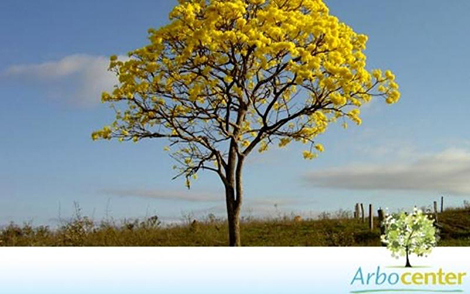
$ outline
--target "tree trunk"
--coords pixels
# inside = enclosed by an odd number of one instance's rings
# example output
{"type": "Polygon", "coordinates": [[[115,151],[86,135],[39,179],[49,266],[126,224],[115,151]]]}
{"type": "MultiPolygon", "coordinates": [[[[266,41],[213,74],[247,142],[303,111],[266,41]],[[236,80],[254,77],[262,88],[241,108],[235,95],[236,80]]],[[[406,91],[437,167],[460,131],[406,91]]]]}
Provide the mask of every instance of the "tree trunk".
{"type": "Polygon", "coordinates": [[[242,180],[242,173],[245,156],[237,151],[237,143],[233,138],[230,144],[228,162],[225,171],[226,175],[226,179],[224,182],[226,193],[226,200],[228,221],[229,237],[229,246],[241,246],[240,225],[240,213],[243,195],[242,180]]]}
{"type": "Polygon", "coordinates": [[[242,202],[243,195],[242,178],[242,174],[244,159],[244,157],[238,156],[240,157],[233,156],[227,169],[227,181],[225,186],[226,194],[227,214],[228,218],[229,240],[229,246],[241,246],[240,225],[240,214],[242,202]]]}
{"type": "Polygon", "coordinates": [[[406,266],[404,267],[410,268],[412,267],[409,260],[409,249],[410,248],[406,247],[406,266]]]}
{"type": "Polygon", "coordinates": [[[237,202],[235,198],[235,189],[232,187],[226,187],[226,194],[227,216],[228,223],[229,241],[229,246],[241,246],[240,229],[240,222],[239,218],[240,212],[240,207],[238,207],[237,202]]]}
{"type": "Polygon", "coordinates": [[[240,227],[240,223],[239,214],[235,213],[233,213],[229,216],[228,220],[229,232],[229,246],[241,246],[240,227]]]}

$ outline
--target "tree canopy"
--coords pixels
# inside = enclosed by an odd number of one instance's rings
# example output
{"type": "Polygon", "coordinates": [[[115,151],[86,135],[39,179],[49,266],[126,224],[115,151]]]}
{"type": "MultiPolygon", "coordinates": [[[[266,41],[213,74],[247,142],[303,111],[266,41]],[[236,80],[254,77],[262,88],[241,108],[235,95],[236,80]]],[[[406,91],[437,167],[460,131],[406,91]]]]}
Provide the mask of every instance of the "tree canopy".
{"type": "Polygon", "coordinates": [[[116,108],[116,122],[92,134],[94,138],[129,140],[138,141],[145,138],[169,138],[174,156],[179,162],[180,173],[189,178],[202,169],[214,170],[223,177],[229,151],[228,143],[232,142],[236,153],[245,156],[256,148],[261,152],[268,150],[270,144],[277,144],[282,147],[294,141],[310,144],[303,153],[303,158],[312,159],[325,148],[314,139],[326,130],[329,124],[345,117],[357,124],[361,124],[359,107],[376,96],[381,96],[390,104],[397,102],[400,96],[393,72],[377,70],[370,72],[366,69],[366,58],[363,52],[367,39],[365,35],[357,34],[348,26],[329,14],[327,6],[321,0],[242,0],[220,1],[180,1],[170,14],[171,23],[165,27],[149,30],[149,45],[130,52],[128,61],[119,60],[115,55],[111,57],[110,69],[116,73],[120,83],[112,93],[102,93],[103,102],[125,102],[128,106],[123,110],[116,108]]]}
{"type": "Polygon", "coordinates": [[[325,132],[329,124],[341,120],[346,128],[348,120],[361,125],[360,106],[379,96],[391,105],[401,98],[392,71],[367,70],[365,52],[367,37],[357,33],[329,13],[327,6],[320,0],[181,0],[170,14],[170,23],[166,26],[148,31],[150,44],[129,53],[126,59],[111,56],[110,68],[120,79],[112,93],[103,93],[102,102],[110,102],[116,113],[116,121],[91,135],[95,139],[118,139],[122,141],[137,141],[148,138],[167,138],[170,145],[165,148],[177,162],[177,176],[186,176],[187,187],[200,170],[216,172],[226,188],[226,194],[229,223],[237,227],[242,197],[242,172],[245,159],[254,149],[264,153],[273,144],[283,147],[296,140],[307,145],[303,153],[304,159],[313,159],[325,148],[316,141],[317,136],[325,132]]]}

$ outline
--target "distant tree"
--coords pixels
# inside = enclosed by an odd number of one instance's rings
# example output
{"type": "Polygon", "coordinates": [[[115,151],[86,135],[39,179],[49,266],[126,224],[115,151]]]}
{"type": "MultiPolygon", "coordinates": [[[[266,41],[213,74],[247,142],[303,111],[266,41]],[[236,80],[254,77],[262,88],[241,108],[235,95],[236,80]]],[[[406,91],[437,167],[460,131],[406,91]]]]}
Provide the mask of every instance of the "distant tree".
{"type": "Polygon", "coordinates": [[[438,238],[436,235],[437,231],[434,225],[434,220],[431,219],[420,210],[415,209],[411,215],[404,212],[397,214],[389,215],[384,219],[385,233],[381,237],[382,242],[384,242],[395,257],[402,256],[406,256],[406,267],[411,267],[409,259],[409,255],[414,253],[418,256],[422,256],[431,253],[432,249],[437,245],[438,238]]]}
{"type": "Polygon", "coordinates": [[[341,119],[346,128],[345,117],[360,125],[359,108],[374,97],[382,97],[389,105],[397,102],[400,96],[393,72],[376,70],[369,72],[366,68],[366,57],[363,52],[367,39],[366,35],[357,34],[348,26],[329,14],[327,6],[320,0],[181,0],[170,14],[170,24],[161,28],[149,30],[150,45],[130,52],[128,61],[119,60],[116,55],[111,57],[110,69],[116,73],[120,82],[111,93],[103,93],[101,101],[112,103],[116,113],[116,122],[92,134],[93,139],[113,139],[137,141],[148,138],[167,138],[170,145],[165,148],[178,163],[175,167],[178,176],[184,176],[188,187],[199,171],[206,170],[216,173],[224,185],[228,217],[229,245],[241,245],[239,219],[243,196],[242,172],[246,159],[255,149],[264,153],[273,143],[283,148],[294,140],[309,145],[303,153],[304,159],[312,159],[325,149],[315,141],[316,137],[326,131],[328,125],[341,119]]]}

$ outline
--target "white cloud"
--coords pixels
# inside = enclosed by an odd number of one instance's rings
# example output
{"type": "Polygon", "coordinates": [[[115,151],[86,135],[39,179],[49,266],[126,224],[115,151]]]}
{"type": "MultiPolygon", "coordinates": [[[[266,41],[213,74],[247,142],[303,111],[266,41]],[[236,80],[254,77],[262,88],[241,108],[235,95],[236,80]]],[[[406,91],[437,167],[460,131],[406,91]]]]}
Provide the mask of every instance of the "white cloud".
{"type": "MultiPolygon", "coordinates": [[[[271,217],[276,217],[293,214],[298,215],[302,215],[305,217],[312,217],[313,213],[308,209],[306,211],[306,205],[315,203],[316,201],[310,199],[306,199],[290,197],[268,197],[256,197],[258,198],[245,197],[242,206],[241,215],[246,217],[246,216],[258,218],[271,217]]],[[[225,217],[226,213],[226,207],[224,202],[216,205],[201,209],[192,210],[188,213],[194,217],[201,218],[210,214],[214,214],[220,217],[225,217]]]]}
{"type": "Polygon", "coordinates": [[[3,71],[1,77],[16,80],[26,85],[36,87],[51,99],[63,101],[79,106],[91,106],[100,102],[101,94],[102,91],[110,91],[117,82],[115,75],[107,70],[109,63],[109,58],[102,56],[95,56],[80,54],[67,56],[57,61],[53,61],[36,64],[14,65],[3,71]]]}
{"type": "Polygon", "coordinates": [[[224,200],[224,195],[211,192],[194,192],[190,190],[188,191],[180,191],[158,190],[152,190],[130,189],[125,190],[111,189],[107,189],[98,192],[108,195],[124,197],[136,197],[157,199],[166,200],[186,201],[193,202],[219,202],[224,200]]]}
{"type": "Polygon", "coordinates": [[[390,163],[386,164],[364,165],[357,164],[343,167],[329,168],[309,173],[303,177],[309,184],[315,187],[338,189],[365,190],[400,190],[421,191],[445,193],[457,195],[470,195],[470,152],[462,149],[449,149],[439,153],[420,157],[411,162],[390,163]]]}
{"type": "MultiPolygon", "coordinates": [[[[124,197],[137,197],[158,199],[165,200],[187,201],[192,202],[220,202],[225,203],[225,196],[223,192],[210,192],[204,191],[182,190],[170,190],[148,189],[104,189],[97,192],[105,195],[124,197]]],[[[286,206],[295,205],[301,203],[305,203],[305,200],[296,198],[264,197],[250,198],[252,197],[245,197],[244,200],[245,204],[257,206],[268,206],[272,207],[277,206],[286,206]]]]}
{"type": "MultiPolygon", "coordinates": [[[[127,197],[135,197],[148,198],[169,201],[180,201],[194,203],[203,203],[207,204],[207,208],[192,209],[187,213],[195,217],[200,218],[212,213],[224,218],[226,213],[225,196],[222,191],[218,193],[214,192],[174,190],[165,190],[117,189],[105,189],[97,192],[110,196],[127,197]]],[[[271,197],[270,196],[253,198],[246,195],[242,208],[242,215],[247,215],[257,217],[271,217],[280,215],[289,214],[308,204],[314,203],[314,200],[291,197],[281,197],[275,196],[271,197]]]]}

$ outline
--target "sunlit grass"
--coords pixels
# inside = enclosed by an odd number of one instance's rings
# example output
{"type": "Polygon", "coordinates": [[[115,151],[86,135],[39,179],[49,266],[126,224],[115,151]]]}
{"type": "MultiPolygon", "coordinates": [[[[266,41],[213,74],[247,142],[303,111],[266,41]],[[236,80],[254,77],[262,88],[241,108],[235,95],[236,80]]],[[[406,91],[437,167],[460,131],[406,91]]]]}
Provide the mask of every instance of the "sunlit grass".
{"type": "MultiPolygon", "coordinates": [[[[162,226],[157,216],[141,220],[106,221],[96,222],[89,218],[81,215],[78,211],[73,219],[63,223],[57,228],[42,226],[35,227],[30,224],[19,225],[11,224],[0,231],[0,246],[225,246],[227,242],[227,226],[225,220],[211,216],[201,220],[187,219],[183,224],[162,226]]],[[[378,225],[371,233],[367,223],[363,223],[359,220],[351,218],[349,212],[342,211],[332,215],[326,213],[315,219],[300,219],[293,216],[280,216],[276,218],[264,219],[247,218],[242,221],[242,242],[244,246],[381,246],[379,238],[380,232],[378,225]]],[[[438,246],[470,246],[470,207],[447,209],[439,217],[441,241],[438,246]]]]}

